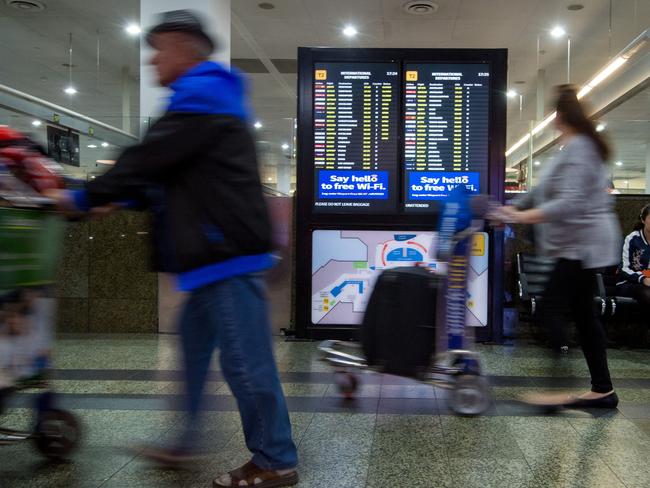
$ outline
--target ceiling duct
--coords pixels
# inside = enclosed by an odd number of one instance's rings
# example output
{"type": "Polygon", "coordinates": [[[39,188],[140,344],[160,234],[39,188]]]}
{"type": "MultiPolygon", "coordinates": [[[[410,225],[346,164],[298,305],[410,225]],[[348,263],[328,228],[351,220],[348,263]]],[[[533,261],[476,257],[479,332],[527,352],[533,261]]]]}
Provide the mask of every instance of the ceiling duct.
{"type": "Polygon", "coordinates": [[[404,4],[402,8],[404,12],[410,15],[414,15],[421,16],[434,14],[438,11],[439,5],[433,1],[427,0],[413,0],[404,4]]]}
{"type": "Polygon", "coordinates": [[[39,12],[45,10],[45,6],[42,2],[35,0],[5,0],[6,6],[13,8],[22,12],[39,12]]]}

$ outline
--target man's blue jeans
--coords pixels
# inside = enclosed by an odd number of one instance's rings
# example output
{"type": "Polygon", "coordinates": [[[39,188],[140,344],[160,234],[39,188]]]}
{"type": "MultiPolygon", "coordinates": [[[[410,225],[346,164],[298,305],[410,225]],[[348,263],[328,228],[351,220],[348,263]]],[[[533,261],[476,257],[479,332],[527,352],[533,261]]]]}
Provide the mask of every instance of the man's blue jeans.
{"type": "Polygon", "coordinates": [[[246,444],[253,455],[252,461],[262,469],[283,469],[296,467],[297,461],[296,448],[292,440],[289,416],[274,357],[263,278],[255,273],[238,276],[193,290],[185,306],[180,323],[180,332],[184,359],[188,414],[190,425],[198,425],[201,400],[213,352],[216,347],[220,347],[220,361],[222,373],[238,403],[246,444]]]}

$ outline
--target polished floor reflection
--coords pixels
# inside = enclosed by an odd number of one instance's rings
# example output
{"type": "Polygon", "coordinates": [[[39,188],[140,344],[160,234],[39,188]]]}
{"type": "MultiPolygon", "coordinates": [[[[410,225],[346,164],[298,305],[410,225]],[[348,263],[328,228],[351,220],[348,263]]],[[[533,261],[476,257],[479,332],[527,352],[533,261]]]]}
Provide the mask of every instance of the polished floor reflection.
{"type": "MultiPolygon", "coordinates": [[[[301,458],[301,487],[437,487],[463,488],[558,487],[650,487],[650,351],[609,350],[610,362],[621,404],[615,412],[566,411],[552,417],[524,408],[515,401],[520,394],[542,388],[580,390],[588,386],[586,367],[578,351],[572,351],[559,367],[547,359],[542,348],[528,345],[480,347],[493,388],[494,403],[485,416],[478,418],[453,417],[446,406],[444,391],[405,380],[371,374],[363,375],[363,385],[355,402],[345,402],[338,396],[330,368],[317,360],[316,343],[278,341],[275,347],[301,458]]],[[[141,441],[165,441],[182,419],[178,399],[182,390],[174,336],[65,336],[57,342],[54,384],[62,405],[75,410],[85,426],[84,444],[70,463],[46,464],[28,444],[0,447],[0,487],[210,487],[214,475],[248,460],[234,401],[217,368],[212,372],[208,389],[205,437],[212,453],[209,459],[186,471],[164,470],[153,467],[127,448],[141,441]]],[[[27,426],[31,420],[31,393],[15,395],[6,414],[0,418],[0,426],[27,426]]]]}

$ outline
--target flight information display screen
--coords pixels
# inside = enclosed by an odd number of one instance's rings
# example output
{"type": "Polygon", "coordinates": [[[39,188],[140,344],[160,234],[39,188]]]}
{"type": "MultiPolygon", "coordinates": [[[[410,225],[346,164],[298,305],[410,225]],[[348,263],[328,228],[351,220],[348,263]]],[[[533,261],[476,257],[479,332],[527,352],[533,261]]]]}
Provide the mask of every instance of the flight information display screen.
{"type": "Polygon", "coordinates": [[[394,213],[397,207],[398,141],[400,98],[399,63],[349,63],[316,63],[314,67],[314,122],[314,211],[324,213],[394,213]]]}
{"type": "Polygon", "coordinates": [[[490,79],[489,64],[458,64],[428,63],[424,64],[406,64],[404,70],[404,150],[403,157],[404,207],[406,211],[426,211],[435,206],[435,201],[444,199],[456,185],[464,185],[474,192],[480,192],[485,184],[488,169],[489,137],[488,127],[489,115],[490,79]]]}

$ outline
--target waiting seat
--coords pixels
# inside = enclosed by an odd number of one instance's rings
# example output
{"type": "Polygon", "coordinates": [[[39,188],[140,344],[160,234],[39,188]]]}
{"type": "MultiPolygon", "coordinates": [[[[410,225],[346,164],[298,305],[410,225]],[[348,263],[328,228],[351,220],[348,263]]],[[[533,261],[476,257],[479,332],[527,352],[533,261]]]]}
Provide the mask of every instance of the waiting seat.
{"type": "MultiPolygon", "coordinates": [[[[534,322],[538,316],[543,297],[543,293],[555,265],[555,260],[543,257],[522,253],[517,253],[518,289],[519,297],[524,310],[534,322]]],[[[608,304],[605,285],[602,276],[598,276],[594,292],[594,304],[599,315],[604,316],[608,310],[608,304]]]]}

